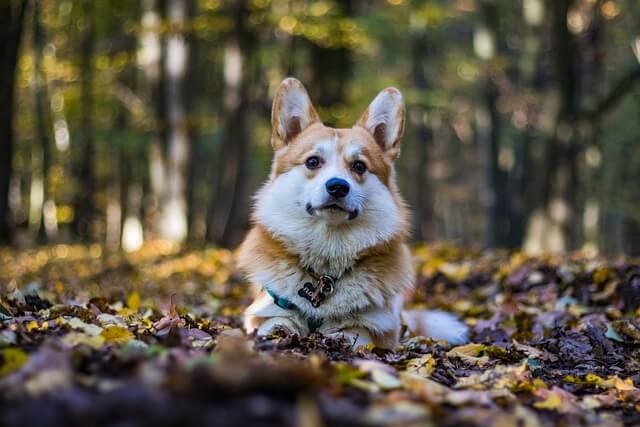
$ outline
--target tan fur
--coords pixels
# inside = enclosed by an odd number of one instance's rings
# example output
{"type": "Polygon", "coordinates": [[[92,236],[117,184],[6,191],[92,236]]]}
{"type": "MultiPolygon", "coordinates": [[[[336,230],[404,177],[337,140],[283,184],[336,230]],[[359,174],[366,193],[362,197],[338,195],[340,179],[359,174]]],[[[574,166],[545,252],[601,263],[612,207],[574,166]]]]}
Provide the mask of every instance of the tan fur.
{"type": "MultiPolygon", "coordinates": [[[[352,171],[351,166],[355,160],[364,161],[370,174],[374,174],[387,189],[396,208],[398,226],[392,236],[347,256],[335,257],[320,251],[300,250],[294,244],[270,229],[254,215],[254,225],[239,249],[238,265],[254,283],[263,286],[268,283],[272,291],[288,299],[300,308],[300,312],[285,310],[275,305],[271,297],[262,290],[245,313],[245,326],[249,332],[268,333],[276,326],[285,327],[296,333],[305,334],[309,332],[306,318],[323,318],[320,332],[331,335],[343,335],[359,344],[365,344],[370,341],[381,347],[394,347],[398,342],[400,327],[400,310],[403,293],[413,286],[414,272],[410,252],[405,242],[409,232],[408,211],[397,189],[393,160],[397,157],[404,123],[404,106],[398,110],[399,132],[397,138],[389,143],[384,137],[385,128],[367,129],[367,111],[357,125],[350,129],[331,129],[321,123],[302,86],[296,79],[286,79],[274,99],[272,115],[274,159],[269,180],[257,195],[258,201],[278,177],[297,167],[304,167],[305,160],[315,153],[317,141],[329,141],[341,160],[342,169],[355,183],[368,179],[352,171]],[[323,304],[316,308],[297,294],[298,288],[309,279],[307,267],[321,274],[338,276],[335,291],[323,304]],[[298,113],[305,117],[290,117],[282,113],[284,98],[292,88],[304,111],[298,113]]],[[[330,231],[336,236],[348,236],[353,224],[347,223],[335,225],[330,231]]],[[[310,180],[314,178],[316,170],[305,170],[304,177],[310,180]]]]}

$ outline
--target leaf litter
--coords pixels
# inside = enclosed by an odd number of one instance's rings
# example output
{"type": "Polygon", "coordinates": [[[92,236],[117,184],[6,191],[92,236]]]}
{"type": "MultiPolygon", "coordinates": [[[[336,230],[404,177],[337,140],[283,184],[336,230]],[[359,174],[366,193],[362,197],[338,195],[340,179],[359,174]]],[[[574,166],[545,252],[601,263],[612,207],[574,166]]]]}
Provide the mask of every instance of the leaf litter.
{"type": "Polygon", "coordinates": [[[233,266],[233,254],[225,249],[182,250],[157,241],[130,255],[103,253],[101,246],[57,246],[25,251],[0,249],[0,426],[20,425],[81,426],[133,425],[150,426],[211,424],[231,426],[336,425],[550,426],[555,425],[611,426],[640,425],[640,263],[630,259],[606,260],[574,256],[533,258],[520,253],[481,253],[444,245],[415,247],[418,264],[417,288],[406,304],[413,309],[432,308],[455,312],[471,327],[471,343],[458,346],[406,334],[401,347],[393,351],[373,347],[353,348],[345,341],[314,334],[303,338],[280,332],[268,337],[247,336],[241,329],[242,310],[251,301],[252,291],[233,266]]]}

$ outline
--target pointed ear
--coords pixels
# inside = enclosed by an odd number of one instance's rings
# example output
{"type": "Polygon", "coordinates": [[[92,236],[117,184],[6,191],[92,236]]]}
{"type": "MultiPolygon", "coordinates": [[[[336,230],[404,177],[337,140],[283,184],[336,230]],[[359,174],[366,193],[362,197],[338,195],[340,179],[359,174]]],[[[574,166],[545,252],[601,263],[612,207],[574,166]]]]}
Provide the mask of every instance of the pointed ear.
{"type": "Polygon", "coordinates": [[[399,155],[400,149],[400,141],[404,131],[405,113],[405,106],[402,94],[398,89],[392,87],[385,89],[378,94],[363,114],[357,124],[367,130],[373,137],[376,142],[382,149],[386,153],[395,159],[399,155]]]}
{"type": "Polygon", "coordinates": [[[294,78],[288,78],[283,80],[278,88],[273,102],[271,118],[272,126],[272,136],[271,141],[273,149],[277,150],[285,146],[292,141],[292,139],[310,125],[320,120],[304,87],[301,82],[294,78]]]}

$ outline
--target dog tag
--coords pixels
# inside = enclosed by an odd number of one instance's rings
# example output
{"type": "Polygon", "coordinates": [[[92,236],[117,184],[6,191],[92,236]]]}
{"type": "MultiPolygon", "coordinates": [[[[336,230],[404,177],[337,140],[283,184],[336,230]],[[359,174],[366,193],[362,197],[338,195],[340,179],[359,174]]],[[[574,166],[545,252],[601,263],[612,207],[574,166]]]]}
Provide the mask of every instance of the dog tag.
{"type": "Polygon", "coordinates": [[[314,286],[312,283],[308,282],[303,285],[303,287],[298,291],[298,295],[308,300],[312,305],[312,306],[317,308],[320,305],[321,299],[323,296],[321,292],[321,286],[314,286]]]}
{"type": "Polygon", "coordinates": [[[302,288],[298,290],[298,295],[306,299],[316,308],[334,291],[334,282],[332,278],[328,276],[321,276],[315,285],[309,282],[305,283],[302,288]]]}

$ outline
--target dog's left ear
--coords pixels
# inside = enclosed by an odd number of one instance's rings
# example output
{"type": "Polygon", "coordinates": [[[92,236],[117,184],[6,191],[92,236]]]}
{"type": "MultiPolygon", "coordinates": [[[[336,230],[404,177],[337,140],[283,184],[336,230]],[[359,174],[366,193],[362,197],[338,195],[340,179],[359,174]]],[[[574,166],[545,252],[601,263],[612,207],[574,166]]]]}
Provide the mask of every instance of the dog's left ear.
{"type": "Polygon", "coordinates": [[[319,117],[313,106],[309,96],[306,90],[301,82],[294,78],[287,78],[280,83],[273,101],[271,120],[272,122],[272,136],[271,141],[273,149],[277,150],[287,145],[299,134],[310,125],[319,121],[319,117]]]}
{"type": "Polygon", "coordinates": [[[397,158],[400,152],[400,142],[404,131],[405,113],[405,106],[402,94],[398,89],[391,87],[385,89],[378,94],[361,117],[357,124],[367,130],[373,137],[376,142],[382,149],[386,153],[393,159],[397,158]]]}

